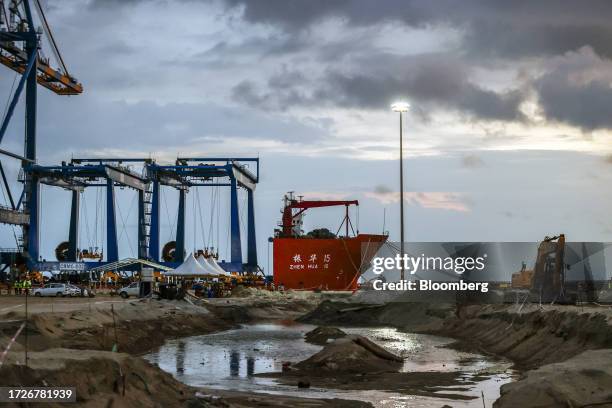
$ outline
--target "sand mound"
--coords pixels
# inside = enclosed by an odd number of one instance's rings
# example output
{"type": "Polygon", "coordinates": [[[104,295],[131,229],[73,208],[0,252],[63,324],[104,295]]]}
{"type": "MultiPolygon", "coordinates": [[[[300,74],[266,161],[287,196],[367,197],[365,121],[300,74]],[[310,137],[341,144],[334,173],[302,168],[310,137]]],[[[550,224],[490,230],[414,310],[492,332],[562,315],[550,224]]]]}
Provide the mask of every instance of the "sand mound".
{"type": "MultiPolygon", "coordinates": [[[[142,359],[125,354],[100,351],[78,351],[66,349],[51,349],[46,351],[30,353],[29,366],[18,364],[14,360],[21,356],[11,355],[11,362],[1,368],[0,386],[70,386],[76,388],[77,402],[81,405],[93,406],[170,407],[187,405],[194,397],[194,391],[176,380],[170,375],[153,366],[142,359]]],[[[63,406],[58,403],[48,406],[63,406]]]]}
{"type": "Polygon", "coordinates": [[[318,327],[313,330],[305,334],[305,340],[310,343],[319,345],[323,345],[327,344],[331,340],[341,338],[346,336],[346,333],[339,329],[334,327],[318,327]]]}
{"type": "Polygon", "coordinates": [[[517,382],[504,385],[501,389],[501,397],[495,402],[494,407],[498,408],[511,407],[565,407],[612,406],[612,367],[610,363],[612,359],[612,349],[607,349],[587,351],[561,363],[550,364],[528,372],[524,378],[517,382]]]}
{"type": "Polygon", "coordinates": [[[342,372],[389,372],[398,371],[402,365],[403,359],[393,354],[364,337],[355,335],[351,335],[335,340],[334,342],[327,345],[319,352],[296,365],[299,370],[316,372],[322,370],[342,372]]]}

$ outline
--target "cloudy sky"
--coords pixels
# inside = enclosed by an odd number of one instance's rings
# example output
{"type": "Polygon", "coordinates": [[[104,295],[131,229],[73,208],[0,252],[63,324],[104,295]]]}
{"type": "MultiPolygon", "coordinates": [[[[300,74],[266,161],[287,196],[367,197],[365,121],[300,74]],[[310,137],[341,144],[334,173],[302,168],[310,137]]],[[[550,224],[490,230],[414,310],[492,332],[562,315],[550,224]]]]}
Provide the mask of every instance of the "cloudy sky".
{"type": "MultiPolygon", "coordinates": [[[[43,4],[68,68],[83,84],[86,92],[76,97],[58,97],[41,88],[39,111],[39,162],[49,164],[84,155],[152,156],[165,163],[178,155],[245,155],[261,157],[262,178],[257,193],[258,233],[261,262],[266,267],[266,242],[279,218],[280,200],[284,191],[295,190],[310,198],[356,198],[360,200],[359,223],[362,232],[390,231],[391,239],[398,239],[398,116],[388,108],[394,100],[405,99],[413,105],[405,119],[406,224],[409,241],[535,241],[564,231],[572,241],[612,241],[612,219],[610,213],[612,170],[612,4],[606,0],[581,3],[566,1],[385,1],[191,0],[45,0],[43,4]]],[[[45,219],[43,253],[49,258],[55,245],[67,236],[67,194],[46,187],[43,212],[58,215],[45,219]]],[[[122,236],[122,255],[130,255],[128,242],[135,233],[135,210],[130,210],[133,198],[122,192],[126,230],[122,236]]],[[[338,226],[339,210],[328,209],[311,214],[306,227],[338,226]]],[[[21,120],[17,120],[2,147],[20,151],[21,120]]],[[[0,92],[8,97],[15,75],[4,68],[0,76],[0,92]]],[[[12,244],[12,230],[2,227],[2,246],[12,244]]],[[[169,216],[164,228],[170,239],[173,226],[169,216]]],[[[167,191],[170,214],[176,193],[167,191]]],[[[90,192],[89,207],[95,206],[95,192],[90,192]]],[[[188,247],[195,244],[188,229],[188,247]]],[[[195,241],[207,238],[200,230],[195,241]]]]}

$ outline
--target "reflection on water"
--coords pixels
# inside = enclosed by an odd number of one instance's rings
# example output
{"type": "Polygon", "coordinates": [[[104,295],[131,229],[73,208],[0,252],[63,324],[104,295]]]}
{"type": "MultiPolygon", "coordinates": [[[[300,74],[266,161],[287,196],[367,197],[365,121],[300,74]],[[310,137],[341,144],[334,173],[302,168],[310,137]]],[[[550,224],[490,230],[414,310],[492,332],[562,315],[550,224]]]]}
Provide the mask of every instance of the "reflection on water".
{"type": "Polygon", "coordinates": [[[175,368],[176,366],[176,371],[179,375],[184,373],[184,366],[185,352],[186,344],[185,340],[179,340],[177,344],[176,357],[176,361],[175,368]]]}
{"type": "Polygon", "coordinates": [[[467,401],[452,401],[442,398],[427,398],[380,391],[346,391],[311,388],[305,390],[277,384],[274,380],[252,376],[256,373],[281,371],[283,361],[297,362],[307,358],[322,348],[303,341],[303,334],[315,327],[307,325],[258,324],[244,326],[238,329],[202,336],[197,336],[169,341],[157,351],[144,357],[186,384],[205,387],[319,398],[333,398],[356,399],[368,401],[379,407],[441,406],[441,405],[482,407],[481,389],[484,393],[486,403],[489,407],[499,395],[499,387],[511,380],[508,364],[493,361],[484,356],[461,352],[443,347],[452,339],[434,336],[400,332],[392,328],[342,328],[349,333],[363,335],[406,359],[402,371],[460,371],[465,379],[473,379],[478,386],[469,385],[470,391],[460,393],[477,396],[478,399],[467,401]]]}

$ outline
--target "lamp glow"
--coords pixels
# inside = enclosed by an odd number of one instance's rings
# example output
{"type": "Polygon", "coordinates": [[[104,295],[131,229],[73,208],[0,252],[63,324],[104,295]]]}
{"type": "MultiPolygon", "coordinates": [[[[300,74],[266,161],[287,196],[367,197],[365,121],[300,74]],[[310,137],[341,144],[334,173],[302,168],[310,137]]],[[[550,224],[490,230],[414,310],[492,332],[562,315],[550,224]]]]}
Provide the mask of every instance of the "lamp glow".
{"type": "Polygon", "coordinates": [[[399,101],[400,102],[396,102],[391,105],[391,109],[396,112],[406,112],[409,110],[410,106],[407,102],[399,101]]]}

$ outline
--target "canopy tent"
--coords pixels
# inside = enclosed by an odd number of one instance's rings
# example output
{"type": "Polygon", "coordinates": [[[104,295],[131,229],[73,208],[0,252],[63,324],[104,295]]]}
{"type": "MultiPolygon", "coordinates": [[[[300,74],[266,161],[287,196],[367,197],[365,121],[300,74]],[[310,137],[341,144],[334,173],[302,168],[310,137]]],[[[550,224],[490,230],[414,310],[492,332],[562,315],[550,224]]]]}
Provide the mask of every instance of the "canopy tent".
{"type": "Polygon", "coordinates": [[[200,254],[197,259],[202,266],[206,269],[211,271],[217,275],[224,276],[232,276],[231,274],[219,266],[215,259],[211,257],[207,258],[200,254]]]}
{"type": "Polygon", "coordinates": [[[165,272],[165,276],[216,276],[219,274],[208,268],[204,268],[196,259],[192,252],[185,260],[182,264],[175,269],[165,272]]]}

